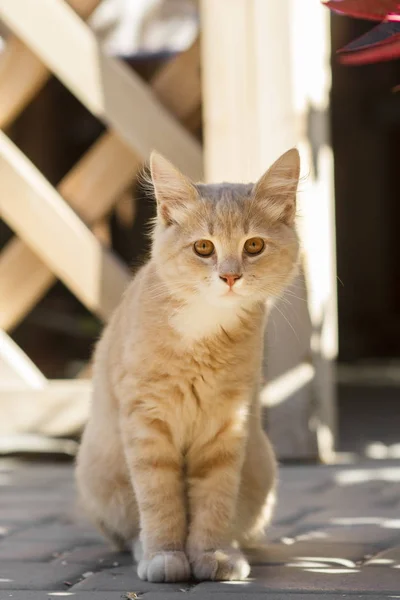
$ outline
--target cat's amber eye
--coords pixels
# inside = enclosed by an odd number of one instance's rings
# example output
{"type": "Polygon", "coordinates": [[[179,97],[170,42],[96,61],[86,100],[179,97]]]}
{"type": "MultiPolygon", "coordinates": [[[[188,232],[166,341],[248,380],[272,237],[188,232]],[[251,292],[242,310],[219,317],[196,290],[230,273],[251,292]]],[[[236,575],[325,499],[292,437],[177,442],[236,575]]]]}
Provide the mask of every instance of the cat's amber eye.
{"type": "Polygon", "coordinates": [[[254,237],[247,240],[244,245],[244,249],[247,254],[251,255],[255,255],[260,254],[263,250],[265,246],[263,239],[258,237],[254,237]]]}
{"type": "Polygon", "coordinates": [[[197,254],[204,257],[208,257],[212,255],[214,253],[214,249],[215,249],[214,245],[210,240],[203,239],[196,241],[194,244],[194,249],[197,254]]]}

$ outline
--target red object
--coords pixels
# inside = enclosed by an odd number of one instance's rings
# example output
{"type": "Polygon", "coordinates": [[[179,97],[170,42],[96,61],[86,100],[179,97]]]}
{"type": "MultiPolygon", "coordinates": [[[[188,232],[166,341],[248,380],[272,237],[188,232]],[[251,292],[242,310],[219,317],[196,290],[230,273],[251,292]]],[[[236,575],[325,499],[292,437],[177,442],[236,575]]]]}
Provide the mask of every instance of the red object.
{"type": "Polygon", "coordinates": [[[381,21],[381,23],[365,34],[338,51],[341,63],[349,65],[358,65],[396,59],[400,57],[400,0],[329,0],[323,4],[335,12],[353,17],[381,21]]]}
{"type": "Polygon", "coordinates": [[[352,17],[370,20],[382,21],[386,19],[391,21],[392,17],[400,15],[400,2],[397,0],[329,0],[324,4],[333,11],[352,17]]]}
{"type": "Polygon", "coordinates": [[[389,23],[385,22],[378,25],[370,31],[338,51],[340,55],[340,61],[344,64],[357,65],[397,59],[400,58],[400,22],[393,22],[389,23]]]}
{"type": "Polygon", "coordinates": [[[353,53],[343,54],[340,58],[340,62],[347,65],[360,65],[392,60],[400,58],[400,38],[395,42],[381,46],[378,48],[374,47],[353,53]]]}

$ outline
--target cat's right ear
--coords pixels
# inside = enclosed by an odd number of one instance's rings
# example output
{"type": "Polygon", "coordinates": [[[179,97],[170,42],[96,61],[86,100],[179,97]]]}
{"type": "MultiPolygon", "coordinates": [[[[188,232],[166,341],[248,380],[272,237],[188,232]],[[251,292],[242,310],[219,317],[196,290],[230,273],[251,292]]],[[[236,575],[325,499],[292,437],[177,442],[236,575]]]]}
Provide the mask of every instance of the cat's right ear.
{"type": "Polygon", "coordinates": [[[255,186],[254,191],[255,198],[264,205],[266,213],[273,219],[284,222],[289,225],[293,226],[296,212],[296,193],[299,181],[300,171],[300,157],[297,148],[292,148],[283,154],[268,170],[259,180],[255,186]]]}
{"type": "Polygon", "coordinates": [[[166,226],[182,221],[192,206],[198,196],[198,192],[190,180],[186,177],[166,159],[161,155],[154,151],[150,155],[150,169],[152,181],[157,202],[158,216],[166,226]]]}

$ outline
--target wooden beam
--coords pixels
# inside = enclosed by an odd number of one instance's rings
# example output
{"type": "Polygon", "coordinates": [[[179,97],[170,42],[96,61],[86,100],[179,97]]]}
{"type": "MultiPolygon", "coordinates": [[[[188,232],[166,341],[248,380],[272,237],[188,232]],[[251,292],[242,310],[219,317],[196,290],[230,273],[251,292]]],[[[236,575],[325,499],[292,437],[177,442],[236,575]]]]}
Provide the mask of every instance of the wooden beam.
{"type": "Polygon", "coordinates": [[[129,279],[129,271],[112,255],[106,251],[59,194],[30,162],[4,134],[0,132],[0,176],[2,184],[2,193],[0,197],[0,210],[5,221],[69,288],[88,308],[103,318],[107,319],[119,301],[129,279]]]}
{"type": "Polygon", "coordinates": [[[112,235],[111,233],[110,222],[107,216],[103,218],[98,220],[92,225],[91,229],[94,235],[104,247],[111,248],[112,242],[112,235]]]}
{"type": "Polygon", "coordinates": [[[68,5],[61,0],[38,0],[34,3],[29,0],[0,0],[0,17],[43,61],[93,114],[107,123],[142,157],[147,158],[152,149],[156,149],[169,158],[188,175],[194,179],[200,179],[202,170],[202,155],[200,146],[178,121],[174,119],[152,93],[147,85],[123,63],[104,54],[93,32],[85,25],[68,5]]]}
{"type": "Polygon", "coordinates": [[[132,182],[142,163],[139,157],[131,151],[129,147],[118,137],[112,132],[107,132],[98,139],[84,156],[63,179],[59,185],[58,189],[60,193],[70,205],[81,217],[86,223],[90,224],[106,215],[112,208],[117,198],[124,193],[128,185],[132,182]]]}
{"type": "Polygon", "coordinates": [[[115,206],[115,215],[118,225],[126,229],[129,229],[133,227],[136,215],[136,204],[133,200],[132,196],[133,190],[128,188],[120,197],[115,206]]]}
{"type": "Polygon", "coordinates": [[[81,18],[85,20],[89,18],[89,17],[94,11],[100,3],[101,0],[66,0],[71,7],[81,18]]]}
{"type": "MultiPolygon", "coordinates": [[[[27,356],[4,331],[0,330],[0,390],[4,390],[9,391],[15,388],[22,389],[30,389],[41,390],[46,386],[47,380],[40,371],[27,356]]],[[[1,422],[3,418],[3,414],[0,408],[0,413],[2,416],[1,422]]]]}
{"type": "Polygon", "coordinates": [[[26,389],[21,387],[12,389],[0,389],[0,436],[4,436],[27,433],[32,434],[39,434],[47,436],[75,436],[81,432],[88,418],[92,388],[90,381],[82,380],[63,381],[50,381],[44,389],[26,389]]]}
{"type": "MultiPolygon", "coordinates": [[[[40,90],[48,80],[51,74],[49,70],[35,54],[19,39],[12,34],[7,40],[5,48],[0,56],[0,128],[4,129],[11,123],[40,90]]],[[[98,5],[100,0],[69,0],[69,4],[81,17],[86,19],[98,5]]]]}
{"type": "Polygon", "coordinates": [[[0,102],[0,128],[4,129],[12,122],[38,92],[49,78],[50,74],[46,66],[15,36],[11,36],[7,41],[6,45],[0,57],[0,87],[1,91],[0,102]]]}
{"type": "MultiPolygon", "coordinates": [[[[63,179],[58,189],[63,196],[88,225],[103,217],[132,181],[140,166],[137,155],[112,132],[107,132],[99,139],[73,169],[63,179]]],[[[0,254],[0,281],[2,281],[2,293],[0,297],[0,327],[6,330],[12,329],[45,293],[55,280],[55,277],[47,267],[22,240],[13,239],[0,254]]],[[[192,72],[199,73],[199,44],[197,40],[190,49],[173,59],[154,76],[152,83],[161,101],[172,110],[179,110],[179,118],[184,120],[198,110],[201,99],[200,81],[191,77],[192,72]],[[190,93],[182,93],[178,81],[190,82],[190,93]],[[197,91],[193,88],[196,82],[197,91]],[[168,72],[164,76],[164,68],[168,72]]]]}
{"type": "Polygon", "coordinates": [[[151,82],[151,87],[164,106],[183,124],[190,130],[193,130],[192,122],[193,116],[201,106],[202,98],[201,89],[200,41],[198,37],[189,49],[179,55],[175,58],[171,60],[156,73],[151,82]]]}
{"type": "Polygon", "coordinates": [[[22,241],[15,236],[0,252],[0,277],[1,283],[0,306],[0,329],[11,330],[35,304],[52,284],[55,279],[53,274],[34,252],[22,241]]]}

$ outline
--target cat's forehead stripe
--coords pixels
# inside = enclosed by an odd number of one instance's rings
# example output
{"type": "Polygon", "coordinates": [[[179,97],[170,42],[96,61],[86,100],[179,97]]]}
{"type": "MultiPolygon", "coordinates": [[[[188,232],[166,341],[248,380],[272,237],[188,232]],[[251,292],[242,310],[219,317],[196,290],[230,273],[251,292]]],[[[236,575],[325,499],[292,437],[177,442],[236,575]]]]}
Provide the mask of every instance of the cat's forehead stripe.
{"type": "Polygon", "coordinates": [[[222,183],[218,184],[199,184],[196,186],[201,197],[206,202],[207,210],[206,224],[209,235],[214,236],[216,229],[235,228],[241,227],[247,235],[249,228],[249,223],[248,212],[245,207],[244,200],[250,197],[253,188],[253,184],[235,184],[222,183]]]}
{"type": "Polygon", "coordinates": [[[234,202],[249,197],[253,188],[253,184],[240,184],[220,183],[218,184],[197,184],[197,189],[202,197],[216,203],[223,199],[234,202]]]}

